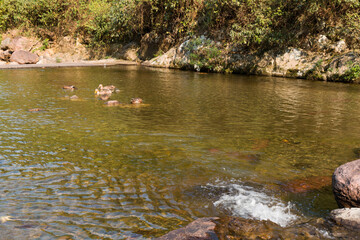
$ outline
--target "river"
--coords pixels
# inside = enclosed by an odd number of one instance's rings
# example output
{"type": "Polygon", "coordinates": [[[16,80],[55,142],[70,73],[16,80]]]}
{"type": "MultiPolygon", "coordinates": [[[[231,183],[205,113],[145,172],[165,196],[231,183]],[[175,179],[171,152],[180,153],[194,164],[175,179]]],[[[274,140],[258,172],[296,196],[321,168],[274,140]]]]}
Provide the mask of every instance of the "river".
{"type": "Polygon", "coordinates": [[[0,195],[0,215],[8,219],[0,227],[4,233],[20,239],[53,239],[64,235],[76,239],[143,239],[157,237],[187,224],[198,217],[232,215],[261,220],[270,220],[283,226],[289,226],[297,221],[327,216],[330,210],[337,208],[331,189],[331,175],[337,166],[357,158],[352,149],[360,147],[360,85],[320,82],[280,78],[198,73],[175,70],[145,68],[137,66],[114,66],[110,67],[23,69],[0,71],[0,195]],[[141,97],[144,104],[137,106],[128,105],[109,107],[94,96],[94,91],[100,83],[104,85],[114,84],[120,91],[110,98],[128,104],[131,98],[141,97]],[[63,85],[76,85],[77,91],[62,90],[63,85]],[[38,107],[45,111],[28,111],[38,107]],[[78,99],[70,100],[71,95],[77,95],[78,99]]]}

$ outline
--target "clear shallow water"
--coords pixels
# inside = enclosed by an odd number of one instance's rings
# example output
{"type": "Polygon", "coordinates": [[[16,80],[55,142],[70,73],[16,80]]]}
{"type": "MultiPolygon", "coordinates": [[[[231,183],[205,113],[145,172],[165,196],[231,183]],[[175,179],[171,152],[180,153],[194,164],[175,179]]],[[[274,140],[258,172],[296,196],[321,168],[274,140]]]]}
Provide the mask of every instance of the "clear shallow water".
{"type": "Polygon", "coordinates": [[[196,73],[159,69],[121,66],[117,67],[8,70],[0,71],[0,195],[0,216],[12,216],[14,220],[2,224],[10,229],[22,229],[16,237],[50,239],[59,236],[69,235],[75,239],[101,238],[116,239],[157,237],[182,226],[199,217],[232,214],[255,219],[269,219],[283,225],[290,225],[293,220],[323,216],[336,207],[329,185],[297,194],[286,189],[288,182],[304,179],[330,177],[336,167],[356,158],[352,150],[360,145],[360,127],[357,123],[360,117],[360,86],[263,77],[196,73]],[[122,91],[111,98],[128,103],[132,97],[141,97],[148,106],[133,108],[107,107],[94,97],[94,89],[101,83],[115,85],[122,91]],[[79,89],[71,93],[63,90],[61,86],[75,84],[79,89]],[[65,96],[78,95],[81,101],[71,101],[65,96]],[[28,112],[30,108],[43,108],[48,111],[28,112]],[[264,206],[260,213],[251,210],[254,206],[264,206]]]}

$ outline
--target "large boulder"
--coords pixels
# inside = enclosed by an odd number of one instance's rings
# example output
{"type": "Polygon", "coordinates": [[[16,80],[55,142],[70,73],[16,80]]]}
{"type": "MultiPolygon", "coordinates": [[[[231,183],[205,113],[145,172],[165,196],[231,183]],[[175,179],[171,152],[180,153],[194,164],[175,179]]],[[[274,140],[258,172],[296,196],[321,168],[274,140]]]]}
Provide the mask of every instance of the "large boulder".
{"type": "Polygon", "coordinates": [[[20,50],[16,51],[11,55],[10,60],[12,62],[16,62],[20,64],[34,64],[38,62],[39,60],[39,58],[37,54],[31,53],[23,50],[20,50]]]}
{"type": "Polygon", "coordinates": [[[338,167],[333,174],[332,179],[332,187],[335,198],[339,207],[344,208],[356,207],[360,207],[360,159],[344,164],[338,167]]]}
{"type": "Polygon", "coordinates": [[[28,51],[34,48],[35,45],[39,44],[39,41],[34,40],[36,39],[30,39],[25,37],[17,36],[19,37],[10,38],[8,37],[4,39],[1,43],[0,48],[3,50],[17,51],[18,50],[24,50],[28,51]]]}

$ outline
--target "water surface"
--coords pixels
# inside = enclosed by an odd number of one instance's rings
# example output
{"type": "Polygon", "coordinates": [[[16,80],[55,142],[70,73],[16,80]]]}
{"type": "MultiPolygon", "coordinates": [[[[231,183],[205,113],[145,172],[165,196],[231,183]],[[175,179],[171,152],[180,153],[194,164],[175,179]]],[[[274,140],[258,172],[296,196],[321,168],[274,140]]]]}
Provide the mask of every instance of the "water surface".
{"type": "Polygon", "coordinates": [[[151,69],[134,66],[6,70],[0,72],[0,194],[0,216],[11,216],[14,220],[2,224],[20,239],[38,238],[51,239],[65,235],[77,239],[143,239],[157,237],[187,224],[198,217],[209,216],[234,215],[257,219],[268,219],[284,226],[290,225],[298,220],[325,216],[336,207],[329,184],[301,192],[292,191],[287,188],[290,182],[305,179],[328,179],[336,167],[356,158],[352,150],[360,145],[359,125],[360,107],[360,86],[278,78],[198,73],[159,69],[151,69]],[[100,83],[116,85],[121,91],[111,98],[128,104],[132,97],[141,97],[147,105],[139,107],[106,107],[102,101],[94,97],[94,90],[100,83]],[[79,89],[72,92],[62,90],[62,85],[74,85],[79,89]],[[79,97],[78,101],[68,100],[74,93],[79,97]],[[33,108],[41,108],[47,111],[28,112],[33,108]]]}

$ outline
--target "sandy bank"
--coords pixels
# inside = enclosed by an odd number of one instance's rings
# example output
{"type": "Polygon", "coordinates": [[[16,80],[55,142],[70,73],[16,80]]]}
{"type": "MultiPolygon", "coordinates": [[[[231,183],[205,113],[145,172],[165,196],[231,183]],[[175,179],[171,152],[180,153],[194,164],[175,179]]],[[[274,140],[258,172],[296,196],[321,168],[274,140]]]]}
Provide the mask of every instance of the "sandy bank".
{"type": "Polygon", "coordinates": [[[137,65],[138,63],[133,61],[121,60],[109,59],[106,59],[102,60],[80,61],[79,62],[59,63],[34,64],[16,64],[12,63],[0,64],[0,69],[13,69],[34,68],[48,68],[67,67],[87,67],[98,66],[102,66],[107,67],[105,66],[126,65],[137,65]]]}

